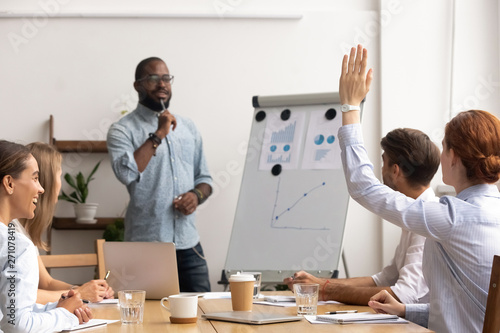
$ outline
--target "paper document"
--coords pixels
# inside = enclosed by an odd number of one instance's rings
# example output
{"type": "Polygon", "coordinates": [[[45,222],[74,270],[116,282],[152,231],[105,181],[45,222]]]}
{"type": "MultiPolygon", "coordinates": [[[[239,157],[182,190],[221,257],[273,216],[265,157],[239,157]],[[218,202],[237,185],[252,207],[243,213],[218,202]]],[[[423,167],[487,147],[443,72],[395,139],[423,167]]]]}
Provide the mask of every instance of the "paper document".
{"type": "Polygon", "coordinates": [[[302,169],[342,169],[340,153],[340,147],[336,136],[341,124],[341,116],[339,115],[332,120],[326,119],[324,110],[320,110],[311,112],[302,161],[302,169]]]}
{"type": "Polygon", "coordinates": [[[272,296],[266,296],[264,297],[264,301],[271,302],[295,302],[295,296],[274,296],[270,295],[272,296]]]}
{"type": "Polygon", "coordinates": [[[377,314],[365,312],[361,313],[336,314],[326,315],[319,315],[314,318],[314,316],[309,316],[310,318],[305,318],[312,323],[322,322],[340,324],[356,324],[354,323],[363,324],[373,324],[402,323],[408,323],[408,321],[399,317],[395,315],[383,314],[377,314]]]}
{"type": "Polygon", "coordinates": [[[87,323],[75,326],[70,329],[61,331],[62,332],[70,332],[83,330],[105,325],[113,323],[118,321],[120,320],[114,320],[96,319],[92,319],[87,323]]]}
{"type": "MultiPolygon", "coordinates": [[[[285,299],[285,301],[281,301],[277,300],[269,301],[263,300],[265,301],[257,301],[252,304],[268,305],[270,306],[287,307],[293,307],[297,306],[295,300],[291,301],[285,299]]],[[[342,304],[336,301],[318,301],[318,305],[335,304],[342,304]]]]}
{"type": "Polygon", "coordinates": [[[280,113],[272,113],[268,116],[264,135],[261,146],[261,153],[259,165],[259,170],[271,170],[276,164],[280,164],[284,170],[290,170],[297,169],[299,163],[305,119],[305,112],[292,112],[290,118],[284,120],[280,118],[280,113]]]}
{"type": "Polygon", "coordinates": [[[231,293],[229,292],[208,292],[204,294],[203,298],[206,299],[222,299],[231,298],[231,293]]]}
{"type": "Polygon", "coordinates": [[[91,304],[119,304],[119,300],[117,298],[115,299],[103,299],[102,301],[93,303],[91,304]]]}

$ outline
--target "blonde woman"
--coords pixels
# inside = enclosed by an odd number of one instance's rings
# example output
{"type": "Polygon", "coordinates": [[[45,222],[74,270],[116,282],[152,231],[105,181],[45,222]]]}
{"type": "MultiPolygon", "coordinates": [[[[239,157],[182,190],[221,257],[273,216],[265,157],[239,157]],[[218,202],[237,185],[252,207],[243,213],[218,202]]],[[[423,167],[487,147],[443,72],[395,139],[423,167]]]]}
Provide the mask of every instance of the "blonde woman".
{"type": "MultiPolygon", "coordinates": [[[[42,239],[42,235],[50,226],[53,218],[55,207],[61,187],[61,178],[62,170],[61,168],[62,156],[54,147],[48,144],[39,142],[35,142],[26,146],[37,161],[40,169],[40,175],[39,179],[40,183],[45,190],[44,196],[39,197],[34,219],[21,219],[20,221],[29,236],[37,247],[48,251],[48,246],[42,239]]],[[[97,302],[101,301],[105,298],[113,298],[114,292],[112,288],[108,286],[105,280],[92,280],[80,286],[73,286],[70,284],[53,278],[48,272],[40,258],[38,256],[39,276],[39,282],[37,298],[38,303],[44,303],[57,300],[62,292],[72,289],[79,292],[82,298],[93,302],[97,302]]]]}

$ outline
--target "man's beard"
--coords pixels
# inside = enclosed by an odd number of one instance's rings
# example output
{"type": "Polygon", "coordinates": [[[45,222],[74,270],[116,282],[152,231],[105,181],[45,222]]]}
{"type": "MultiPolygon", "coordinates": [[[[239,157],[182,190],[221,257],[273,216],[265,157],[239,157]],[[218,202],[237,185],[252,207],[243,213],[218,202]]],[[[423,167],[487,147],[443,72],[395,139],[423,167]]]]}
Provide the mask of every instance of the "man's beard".
{"type": "MultiPolygon", "coordinates": [[[[140,100],[139,99],[139,103],[154,111],[163,111],[163,107],[161,103],[157,102],[149,96],[146,93],[145,96],[139,96],[140,100]]],[[[168,99],[164,100],[165,109],[168,109],[170,100],[172,96],[170,93],[168,99]]]]}

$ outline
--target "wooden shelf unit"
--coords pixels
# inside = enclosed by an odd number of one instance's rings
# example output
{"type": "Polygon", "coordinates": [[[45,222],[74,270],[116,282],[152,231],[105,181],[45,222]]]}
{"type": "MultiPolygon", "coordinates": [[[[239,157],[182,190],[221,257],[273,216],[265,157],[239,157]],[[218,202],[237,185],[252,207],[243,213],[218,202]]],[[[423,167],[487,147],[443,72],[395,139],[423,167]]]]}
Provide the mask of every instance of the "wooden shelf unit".
{"type": "Polygon", "coordinates": [[[94,153],[108,153],[106,141],[88,141],[82,140],[62,141],[64,140],[59,141],[54,138],[54,119],[53,115],[50,115],[49,124],[49,143],[53,145],[61,152],[71,152],[94,153]]]}
{"type": "Polygon", "coordinates": [[[64,218],[54,217],[53,219],[52,228],[58,230],[104,230],[108,224],[114,223],[118,218],[96,218],[97,222],[93,224],[87,224],[77,223],[75,218],[64,218]]]}

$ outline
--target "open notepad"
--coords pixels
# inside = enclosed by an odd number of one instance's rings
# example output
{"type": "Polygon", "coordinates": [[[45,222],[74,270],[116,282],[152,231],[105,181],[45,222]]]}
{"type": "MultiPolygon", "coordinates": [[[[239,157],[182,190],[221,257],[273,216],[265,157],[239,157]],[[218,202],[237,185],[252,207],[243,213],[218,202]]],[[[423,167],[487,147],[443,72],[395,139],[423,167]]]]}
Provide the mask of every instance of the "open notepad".
{"type": "Polygon", "coordinates": [[[376,323],[380,324],[393,323],[407,323],[409,322],[395,315],[385,314],[376,314],[370,313],[364,312],[366,313],[354,313],[342,314],[320,315],[316,316],[316,321],[328,322],[340,324],[366,323],[370,323],[371,324],[376,323]]]}
{"type": "Polygon", "coordinates": [[[264,297],[264,301],[269,302],[277,303],[280,302],[295,302],[295,296],[276,295],[267,295],[264,297]]]}
{"type": "Polygon", "coordinates": [[[92,328],[109,324],[119,321],[120,320],[113,320],[95,319],[91,319],[90,321],[84,324],[77,325],[69,329],[61,331],[62,332],[70,332],[82,330],[92,328]]]}

